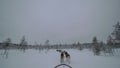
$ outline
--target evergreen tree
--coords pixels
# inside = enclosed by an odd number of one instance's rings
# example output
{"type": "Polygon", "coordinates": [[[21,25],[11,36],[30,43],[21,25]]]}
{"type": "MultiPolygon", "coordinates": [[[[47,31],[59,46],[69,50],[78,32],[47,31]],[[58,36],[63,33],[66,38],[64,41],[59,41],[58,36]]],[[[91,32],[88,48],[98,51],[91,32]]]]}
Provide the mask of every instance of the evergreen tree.
{"type": "Polygon", "coordinates": [[[110,36],[108,36],[107,45],[112,45],[113,44],[112,39],[112,37],[110,36]]]}
{"type": "Polygon", "coordinates": [[[93,36],[93,44],[97,44],[98,42],[96,35],[94,38],[93,36]]]}
{"type": "Polygon", "coordinates": [[[100,47],[98,43],[97,37],[95,37],[97,36],[93,37],[93,49],[94,55],[99,55],[100,53],[100,47]]]}
{"type": "Polygon", "coordinates": [[[27,44],[27,40],[26,42],[25,36],[23,36],[20,42],[20,46],[26,46],[27,44]]]}
{"type": "Polygon", "coordinates": [[[7,38],[5,42],[5,47],[10,45],[11,43],[11,39],[9,38],[7,38]]]}

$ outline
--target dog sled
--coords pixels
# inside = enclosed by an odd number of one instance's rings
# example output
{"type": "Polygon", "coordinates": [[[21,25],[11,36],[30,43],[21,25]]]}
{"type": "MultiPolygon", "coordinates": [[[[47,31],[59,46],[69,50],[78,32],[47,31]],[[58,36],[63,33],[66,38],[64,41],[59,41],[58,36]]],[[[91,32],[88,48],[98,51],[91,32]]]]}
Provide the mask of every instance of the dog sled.
{"type": "Polygon", "coordinates": [[[66,68],[64,67],[73,68],[69,65],[65,64],[60,64],[56,66],[53,68],[57,68],[61,67],[66,68]]]}

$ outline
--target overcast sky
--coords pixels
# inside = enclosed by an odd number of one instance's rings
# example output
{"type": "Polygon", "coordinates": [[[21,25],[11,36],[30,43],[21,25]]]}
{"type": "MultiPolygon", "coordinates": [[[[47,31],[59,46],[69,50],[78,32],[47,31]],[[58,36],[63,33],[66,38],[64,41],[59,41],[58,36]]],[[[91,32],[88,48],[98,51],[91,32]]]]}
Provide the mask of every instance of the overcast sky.
{"type": "Polygon", "coordinates": [[[69,43],[78,42],[78,41],[83,43],[86,42],[91,42],[93,37],[96,36],[97,36],[98,40],[101,41],[106,41],[107,38],[113,30],[113,25],[120,21],[120,0],[0,0],[0,42],[4,41],[8,37],[12,39],[13,42],[18,43],[24,34],[27,40],[29,42],[27,43],[34,44],[35,41],[43,44],[47,39],[51,41],[50,42],[51,44],[60,43],[69,43]]]}

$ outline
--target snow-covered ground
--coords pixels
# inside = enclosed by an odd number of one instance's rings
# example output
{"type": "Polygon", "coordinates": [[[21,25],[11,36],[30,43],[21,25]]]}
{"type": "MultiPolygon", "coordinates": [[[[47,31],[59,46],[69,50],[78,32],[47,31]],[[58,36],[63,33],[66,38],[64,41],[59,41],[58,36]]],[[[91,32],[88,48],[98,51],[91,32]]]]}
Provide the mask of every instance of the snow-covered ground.
{"type": "MultiPolygon", "coordinates": [[[[26,50],[26,52],[24,53],[18,50],[11,50],[10,49],[9,54],[7,59],[3,58],[0,54],[0,68],[53,68],[57,65],[60,64],[60,53],[56,52],[56,50],[50,50],[48,51],[44,50],[39,52],[38,50],[26,50]]],[[[81,51],[72,49],[69,49],[65,51],[68,51],[70,53],[71,57],[71,62],[70,66],[72,66],[72,68],[120,68],[120,55],[110,56],[103,56],[105,55],[98,56],[94,56],[94,54],[90,51],[87,49],[85,49],[81,51]]]]}

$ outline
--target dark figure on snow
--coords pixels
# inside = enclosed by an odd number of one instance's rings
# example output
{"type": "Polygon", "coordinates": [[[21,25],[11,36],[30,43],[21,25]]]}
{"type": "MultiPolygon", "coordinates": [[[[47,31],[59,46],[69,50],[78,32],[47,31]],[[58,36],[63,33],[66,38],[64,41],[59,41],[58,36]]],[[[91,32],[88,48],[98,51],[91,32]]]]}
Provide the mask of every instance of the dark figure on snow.
{"type": "Polygon", "coordinates": [[[64,51],[65,57],[66,57],[66,61],[70,64],[71,60],[70,62],[70,54],[66,51],[64,51]]]}
{"type": "Polygon", "coordinates": [[[70,64],[71,60],[70,62],[70,55],[67,51],[57,50],[56,51],[62,54],[60,56],[60,61],[61,63],[65,63],[65,61],[70,64]]]}

